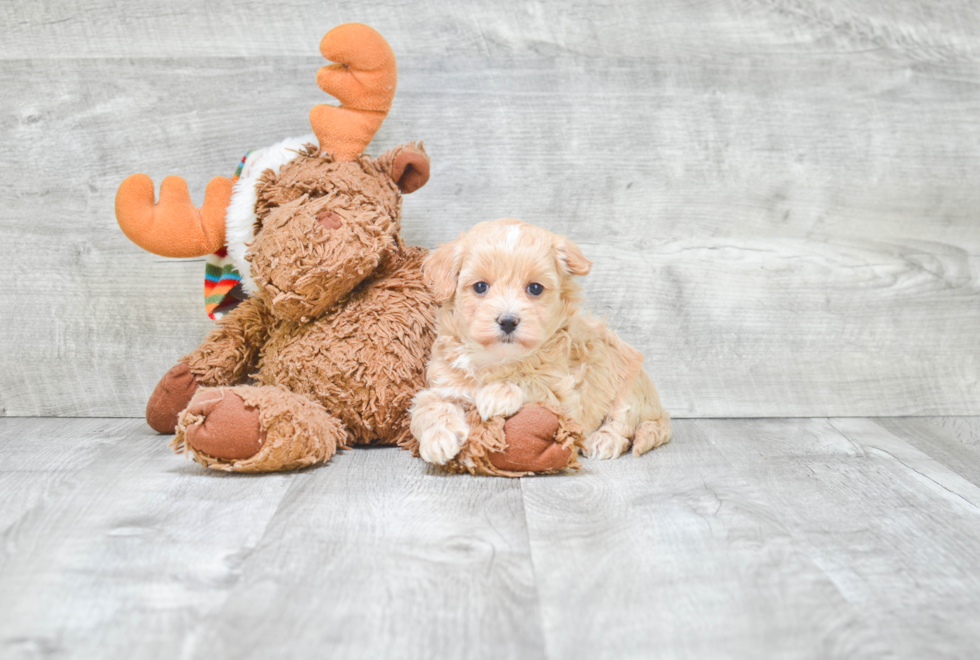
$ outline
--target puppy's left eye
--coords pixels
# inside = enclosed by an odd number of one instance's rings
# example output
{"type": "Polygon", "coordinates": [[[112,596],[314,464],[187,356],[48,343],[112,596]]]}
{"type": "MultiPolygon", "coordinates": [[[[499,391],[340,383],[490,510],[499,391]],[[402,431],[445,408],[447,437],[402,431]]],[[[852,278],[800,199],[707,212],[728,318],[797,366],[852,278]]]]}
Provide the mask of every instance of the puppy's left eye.
{"type": "Polygon", "coordinates": [[[528,293],[533,296],[539,296],[543,292],[544,288],[541,284],[535,282],[530,284],[526,288],[528,293]]]}

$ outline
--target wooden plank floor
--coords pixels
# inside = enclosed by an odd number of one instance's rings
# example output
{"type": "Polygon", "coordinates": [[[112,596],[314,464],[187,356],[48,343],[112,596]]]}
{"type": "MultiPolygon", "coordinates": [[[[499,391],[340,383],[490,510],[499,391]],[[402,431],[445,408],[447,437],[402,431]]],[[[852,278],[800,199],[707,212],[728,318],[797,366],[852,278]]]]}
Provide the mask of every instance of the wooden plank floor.
{"type": "Polygon", "coordinates": [[[587,463],[579,474],[517,480],[446,476],[397,449],[347,451],[323,467],[289,474],[250,476],[211,473],[176,455],[141,420],[0,418],[0,527],[0,658],[87,657],[119,658],[434,657],[553,658],[761,658],[967,657],[980,646],[980,418],[677,420],[675,441],[643,458],[587,463]]]}

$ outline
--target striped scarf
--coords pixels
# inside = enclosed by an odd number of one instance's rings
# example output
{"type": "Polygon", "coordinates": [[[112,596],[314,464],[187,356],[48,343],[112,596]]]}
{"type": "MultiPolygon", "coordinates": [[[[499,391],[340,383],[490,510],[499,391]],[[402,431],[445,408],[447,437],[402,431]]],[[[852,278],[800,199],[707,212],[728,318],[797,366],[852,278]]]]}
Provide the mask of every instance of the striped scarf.
{"type": "MultiPolygon", "coordinates": [[[[216,321],[231,311],[241,301],[248,297],[241,285],[242,277],[233,264],[227,253],[227,249],[224,247],[213,254],[208,256],[206,261],[204,290],[206,312],[211,319],[216,321]]],[[[232,179],[233,182],[239,180],[250,150],[242,159],[232,179]]]]}

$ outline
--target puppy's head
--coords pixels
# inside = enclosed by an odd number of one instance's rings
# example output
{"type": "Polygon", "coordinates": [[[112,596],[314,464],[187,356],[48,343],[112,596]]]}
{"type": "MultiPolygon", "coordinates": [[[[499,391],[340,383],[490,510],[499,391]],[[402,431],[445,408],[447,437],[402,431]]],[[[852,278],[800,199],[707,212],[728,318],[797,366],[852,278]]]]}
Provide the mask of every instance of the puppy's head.
{"type": "Polygon", "coordinates": [[[480,223],[454,241],[443,245],[429,256],[423,265],[425,278],[437,301],[450,307],[456,318],[453,331],[467,344],[484,354],[488,362],[502,362],[523,357],[534,351],[562,326],[576,307],[578,287],[572,281],[571,276],[588,274],[592,264],[571,240],[512,218],[480,223]]]}

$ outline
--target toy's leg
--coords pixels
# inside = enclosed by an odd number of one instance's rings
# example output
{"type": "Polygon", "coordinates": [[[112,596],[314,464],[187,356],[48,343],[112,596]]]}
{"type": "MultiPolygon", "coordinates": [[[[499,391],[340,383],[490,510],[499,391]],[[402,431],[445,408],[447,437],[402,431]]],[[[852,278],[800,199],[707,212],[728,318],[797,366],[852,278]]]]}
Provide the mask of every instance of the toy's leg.
{"type": "Polygon", "coordinates": [[[577,452],[573,447],[565,446],[555,441],[560,425],[559,417],[554,413],[544,408],[532,405],[524,408],[505,422],[504,431],[507,448],[500,452],[491,453],[488,458],[495,467],[502,470],[517,471],[544,472],[561,469],[568,466],[570,460],[577,452]]]}
{"type": "Polygon", "coordinates": [[[467,412],[467,420],[470,426],[470,435],[456,460],[447,467],[453,471],[513,477],[531,474],[555,472],[567,468],[578,469],[577,445],[582,441],[581,427],[558,409],[539,404],[526,406],[507,420],[497,416],[484,422],[475,409],[467,412]]]}
{"type": "Polygon", "coordinates": [[[339,449],[346,446],[347,434],[342,424],[320,405],[302,396],[281,388],[271,387],[234,386],[234,387],[200,388],[179,418],[176,437],[171,445],[176,451],[188,451],[196,461],[212,469],[242,472],[262,472],[294,469],[326,461],[339,449]]]}
{"type": "Polygon", "coordinates": [[[147,403],[146,410],[146,420],[149,426],[159,433],[170,434],[175,434],[179,413],[186,408],[197,390],[199,384],[197,379],[191,372],[186,362],[180,362],[166,373],[157,385],[147,403]]]}

